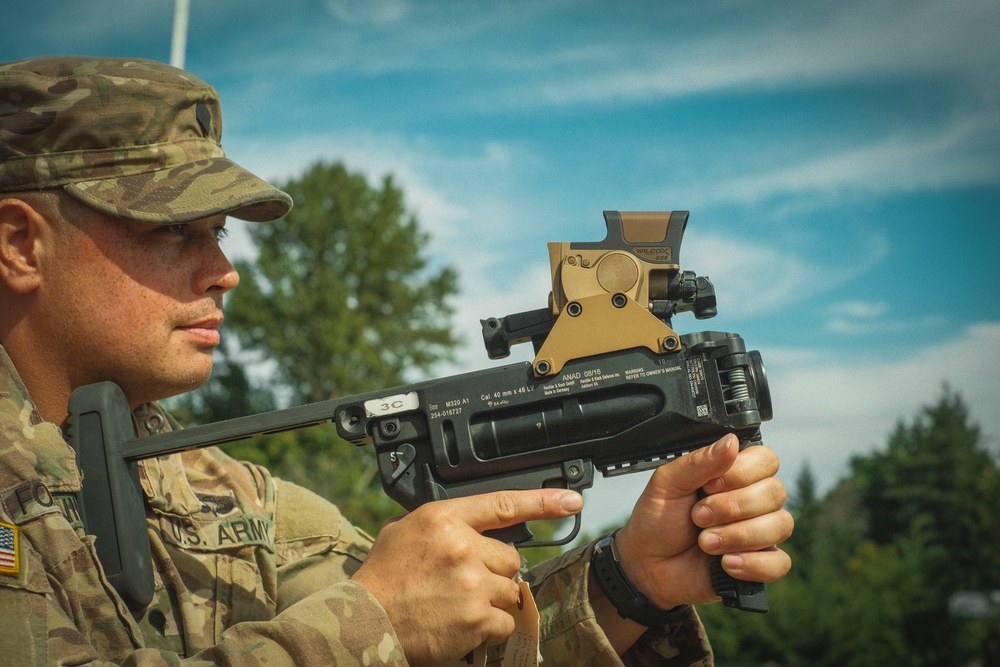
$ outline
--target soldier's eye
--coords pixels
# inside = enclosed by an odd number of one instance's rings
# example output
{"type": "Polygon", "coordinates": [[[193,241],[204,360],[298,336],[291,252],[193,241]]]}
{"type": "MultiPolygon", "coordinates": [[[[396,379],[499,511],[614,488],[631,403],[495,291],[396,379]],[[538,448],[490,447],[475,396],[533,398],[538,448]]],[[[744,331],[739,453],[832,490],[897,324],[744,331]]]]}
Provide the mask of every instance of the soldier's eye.
{"type": "Polygon", "coordinates": [[[164,225],[160,228],[165,232],[174,235],[183,237],[187,235],[188,229],[188,225],[184,224],[173,224],[169,225],[164,225]]]}

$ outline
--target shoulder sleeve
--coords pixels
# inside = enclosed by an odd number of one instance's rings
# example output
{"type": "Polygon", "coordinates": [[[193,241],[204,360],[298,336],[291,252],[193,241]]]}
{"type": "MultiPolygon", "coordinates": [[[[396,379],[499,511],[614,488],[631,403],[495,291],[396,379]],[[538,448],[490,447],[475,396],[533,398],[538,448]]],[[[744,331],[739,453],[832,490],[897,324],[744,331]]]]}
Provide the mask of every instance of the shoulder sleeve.
{"type": "MultiPolygon", "coordinates": [[[[319,651],[329,651],[330,664],[407,665],[395,633],[382,607],[366,588],[350,580],[370,550],[373,538],[346,520],[335,505],[301,486],[276,478],[275,552],[278,569],[278,620],[283,624],[282,638],[296,644],[295,634],[306,628],[321,628],[324,636],[308,637],[308,633],[300,638],[305,647],[310,642],[319,643],[319,651]],[[330,644],[331,634],[336,637],[330,644]]],[[[237,626],[230,630],[236,635],[244,629],[237,626]]]]}
{"type": "Polygon", "coordinates": [[[314,592],[334,583],[347,581],[357,570],[370,549],[373,539],[345,519],[335,505],[303,487],[278,479],[276,483],[275,542],[275,555],[278,568],[278,612],[286,608],[314,592]]]}

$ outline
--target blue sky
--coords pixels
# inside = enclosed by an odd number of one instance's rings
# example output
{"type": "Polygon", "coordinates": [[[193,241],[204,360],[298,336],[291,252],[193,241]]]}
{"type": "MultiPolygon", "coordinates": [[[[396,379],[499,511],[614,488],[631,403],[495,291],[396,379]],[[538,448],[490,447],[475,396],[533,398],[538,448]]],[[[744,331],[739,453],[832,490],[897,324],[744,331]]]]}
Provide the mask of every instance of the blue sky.
{"type": "MultiPolygon", "coordinates": [[[[849,457],[882,445],[893,426],[939,396],[944,382],[962,394],[997,452],[1000,433],[1000,233],[996,224],[1000,201],[1000,5],[994,1],[857,1],[778,3],[750,0],[669,2],[525,1],[334,1],[192,0],[185,68],[219,88],[224,107],[224,146],[231,157],[278,183],[318,160],[339,160],[376,180],[392,172],[431,238],[432,258],[458,268],[462,284],[456,323],[468,342],[454,371],[490,366],[479,342],[479,318],[543,307],[550,287],[545,242],[603,239],[602,210],[691,210],[681,257],[682,267],[713,278],[721,315],[707,322],[680,315],[673,322],[679,332],[713,329],[738,332],[763,355],[774,400],[775,419],[765,426],[765,439],[783,456],[783,477],[790,486],[807,461],[824,491],[846,472],[849,457]]],[[[169,58],[173,4],[167,0],[51,0],[11,3],[0,26],[0,61],[54,53],[169,58]]],[[[599,480],[588,496],[588,526],[624,515],[642,479],[599,480]]],[[[231,241],[234,254],[248,252],[238,228],[231,241]]]]}

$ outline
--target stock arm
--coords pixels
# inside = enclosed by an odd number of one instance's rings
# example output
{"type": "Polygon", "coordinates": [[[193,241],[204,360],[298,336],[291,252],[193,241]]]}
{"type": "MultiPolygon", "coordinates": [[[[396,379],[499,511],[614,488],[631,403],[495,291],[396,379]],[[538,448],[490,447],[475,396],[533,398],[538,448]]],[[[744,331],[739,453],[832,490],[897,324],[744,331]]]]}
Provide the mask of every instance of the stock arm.
{"type": "MultiPolygon", "coordinates": [[[[690,310],[698,319],[715,315],[715,292],[709,280],[680,270],[678,260],[687,213],[606,213],[607,238],[597,243],[549,243],[553,286],[549,308],[482,321],[484,341],[491,358],[507,357],[513,344],[532,342],[534,360],[136,439],[122,391],[109,382],[79,388],[70,401],[69,437],[87,481],[80,500],[87,530],[97,536],[96,548],[110,579],[131,607],[142,608],[152,595],[151,563],[136,469],[137,460],[333,421],[340,436],[356,444],[374,446],[384,492],[409,510],[431,501],[504,490],[558,487],[581,491],[593,485],[595,469],[606,476],[649,470],[734,432],[744,447],[760,441],[760,423],[771,418],[770,396],[760,353],[749,351],[738,334],[708,331],[680,335],[670,327],[673,314],[690,310]]],[[[715,558],[712,582],[726,605],[752,611],[767,611],[763,584],[735,580],[724,573],[715,558]]],[[[547,544],[537,541],[522,524],[492,534],[519,547],[547,544]]],[[[579,516],[570,535],[555,544],[571,541],[581,528],[579,516]]]]}

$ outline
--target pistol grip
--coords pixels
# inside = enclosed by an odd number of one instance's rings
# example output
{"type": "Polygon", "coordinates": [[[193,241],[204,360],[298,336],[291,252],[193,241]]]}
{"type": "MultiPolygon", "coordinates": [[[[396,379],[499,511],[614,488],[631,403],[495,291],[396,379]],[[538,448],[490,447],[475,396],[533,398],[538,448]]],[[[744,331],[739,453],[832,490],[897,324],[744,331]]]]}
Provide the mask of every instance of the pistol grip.
{"type": "Polygon", "coordinates": [[[760,582],[751,582],[736,579],[723,570],[721,556],[714,556],[711,562],[711,574],[714,591],[722,598],[723,605],[741,610],[765,614],[768,610],[768,603],[764,584],[760,582]]]}
{"type": "MultiPolygon", "coordinates": [[[[750,582],[737,579],[725,572],[722,566],[722,556],[716,556],[711,559],[710,569],[714,591],[721,597],[725,606],[758,613],[766,613],[768,609],[768,603],[764,584],[760,582],[750,582]]],[[[754,437],[740,443],[741,450],[751,446],[757,446],[761,444],[758,432],[754,437]]],[[[704,491],[699,491],[699,497],[705,497],[704,491]]]]}

